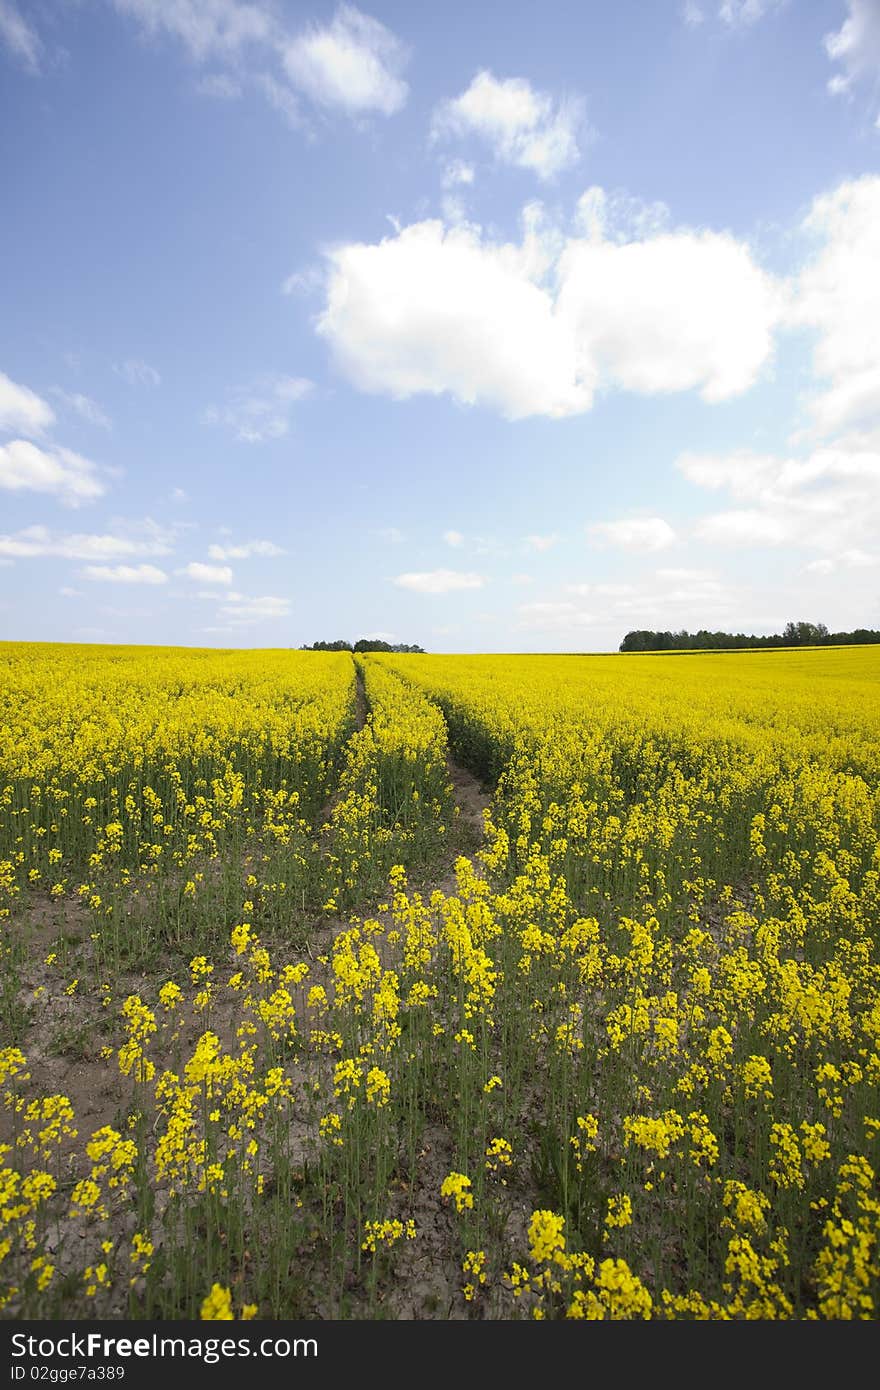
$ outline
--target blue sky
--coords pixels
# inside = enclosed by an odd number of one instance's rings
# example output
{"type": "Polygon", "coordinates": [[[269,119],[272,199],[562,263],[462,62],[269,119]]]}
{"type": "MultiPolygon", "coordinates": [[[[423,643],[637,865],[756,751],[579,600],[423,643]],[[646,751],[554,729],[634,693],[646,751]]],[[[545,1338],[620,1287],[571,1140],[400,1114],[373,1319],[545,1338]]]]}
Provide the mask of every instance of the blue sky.
{"type": "Polygon", "coordinates": [[[315,5],[246,0],[0,0],[0,265],[0,638],[269,648],[374,634],[440,651],[612,650],[637,627],[777,631],[790,619],[880,628],[880,0],[620,0],[616,3],[315,5]]]}

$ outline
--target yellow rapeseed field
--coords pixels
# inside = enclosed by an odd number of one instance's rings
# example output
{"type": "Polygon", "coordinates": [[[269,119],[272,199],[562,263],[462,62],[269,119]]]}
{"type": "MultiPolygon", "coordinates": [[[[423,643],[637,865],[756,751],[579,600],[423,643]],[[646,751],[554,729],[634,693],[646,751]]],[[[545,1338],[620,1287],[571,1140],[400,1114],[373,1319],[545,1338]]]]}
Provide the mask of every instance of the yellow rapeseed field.
{"type": "Polygon", "coordinates": [[[0,1095],[0,1300],[6,1317],[876,1319],[880,1310],[880,648],[613,656],[404,656],[0,644],[0,1095]],[[484,823],[476,830],[455,798],[467,768],[486,788],[484,823]]]}

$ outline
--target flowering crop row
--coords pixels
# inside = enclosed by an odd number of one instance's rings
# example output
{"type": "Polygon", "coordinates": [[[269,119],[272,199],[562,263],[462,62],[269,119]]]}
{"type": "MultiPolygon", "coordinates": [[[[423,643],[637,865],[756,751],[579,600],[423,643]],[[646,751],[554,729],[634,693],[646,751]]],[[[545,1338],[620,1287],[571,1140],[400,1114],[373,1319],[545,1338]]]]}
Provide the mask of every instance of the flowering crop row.
{"type": "MultiPolygon", "coordinates": [[[[100,856],[81,899],[73,873],[56,898],[58,908],[84,906],[91,929],[77,947],[63,941],[41,961],[29,913],[51,880],[22,881],[13,835],[5,947],[9,963],[0,1082],[6,1120],[0,1167],[0,1288],[12,1316],[252,1317],[396,1316],[876,1319],[880,1294],[880,962],[880,742],[874,709],[878,653],[862,650],[722,656],[597,658],[368,656],[360,663],[368,717],[356,728],[354,663],[327,664],[311,688],[308,654],[236,654],[259,686],[293,670],[312,703],[338,697],[319,778],[295,815],[273,800],[284,780],[254,757],[240,781],[243,830],[226,834],[228,755],[209,791],[217,850],[154,873],[141,853],[109,848],[106,822],[76,832],[100,856]],[[63,1014],[85,1018],[102,1047],[89,1061],[113,1092],[107,1115],[83,1129],[70,1096],[39,1083],[43,1022],[63,1014]],[[479,855],[456,859],[454,881],[434,890],[455,820],[448,785],[447,740],[454,756],[498,782],[479,855]],[[212,934],[174,936],[151,881],[173,888],[213,915],[212,934]],[[152,937],[164,942],[136,982],[110,946],[119,919],[141,922],[140,971],[152,937]],[[288,882],[312,902],[309,950],[297,950],[288,882]],[[43,974],[23,1015],[20,1001],[38,963],[43,974]],[[94,970],[89,992],[68,976],[94,970]]],[[[9,836],[34,823],[42,797],[77,784],[75,768],[44,765],[38,797],[10,776],[9,836]]],[[[150,787],[187,760],[184,744],[142,770],[150,787]]],[[[98,656],[76,696],[84,716],[103,681],[98,656]]],[[[22,701],[7,697],[6,728],[23,729],[22,701]]],[[[185,670],[203,654],[175,653],[165,671],[185,670]]],[[[108,684],[132,651],[106,656],[108,684]]],[[[93,766],[77,795],[102,784],[93,766]]]]}

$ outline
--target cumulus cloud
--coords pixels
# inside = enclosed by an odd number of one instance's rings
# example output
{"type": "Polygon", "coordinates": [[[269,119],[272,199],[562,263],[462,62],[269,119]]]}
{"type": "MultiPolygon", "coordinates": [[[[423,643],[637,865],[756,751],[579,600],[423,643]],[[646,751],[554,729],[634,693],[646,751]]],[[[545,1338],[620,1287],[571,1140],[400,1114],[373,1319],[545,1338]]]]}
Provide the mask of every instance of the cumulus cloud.
{"type": "Polygon", "coordinates": [[[234,389],[227,404],[222,407],[210,406],[203,416],[205,423],[224,426],[238,441],[249,443],[260,443],[283,437],[288,432],[290,415],[295,404],[308,396],[313,389],[313,383],[307,379],[298,377],[271,376],[262,378],[248,386],[234,389]]]}
{"type": "Polygon", "coordinates": [[[233,581],[233,570],[228,566],[221,566],[209,565],[199,562],[191,562],[180,570],[179,573],[199,582],[209,584],[231,585],[233,581]]]}
{"type": "Polygon", "coordinates": [[[28,441],[18,439],[0,447],[0,489],[11,491],[30,491],[53,495],[67,505],[75,507],[102,496],[106,490],[98,475],[95,464],[70,450],[58,446],[42,449],[28,441]]]}
{"type": "Polygon", "coordinates": [[[555,533],[547,535],[531,534],[525,537],[523,542],[526,550],[542,553],[547,551],[557,544],[559,538],[555,533]]]}
{"type": "Polygon", "coordinates": [[[0,371],[0,430],[17,431],[29,436],[38,437],[53,425],[55,418],[54,413],[48,403],[30,389],[13,381],[0,371]]]}
{"type": "Polygon", "coordinates": [[[587,534],[592,544],[609,546],[636,552],[657,551],[671,546],[677,539],[675,531],[666,521],[658,517],[645,518],[631,518],[592,524],[587,527],[587,534]]]}
{"type": "Polygon", "coordinates": [[[159,568],[149,564],[142,564],[137,566],[120,565],[114,566],[86,566],[82,572],[84,577],[94,581],[133,584],[161,585],[168,582],[168,575],[159,568]]]}
{"type": "Polygon", "coordinates": [[[615,224],[616,208],[595,195],[579,205],[579,232],[567,237],[548,225],[534,206],[525,210],[522,240],[517,244],[495,242],[471,225],[444,226],[438,219],[412,224],[373,244],[351,243],[329,250],[327,298],[315,326],[330,346],[342,371],[359,389],[403,399],[422,393],[449,394],[462,404],[487,406],[514,420],[537,414],[561,419],[590,409],[597,389],[625,389],[648,394],[697,389],[706,401],[725,400],[750,388],[769,361],[783,306],[779,285],[756,264],[747,245],[722,232],[659,229],[659,210],[641,208],[642,222],[627,208],[628,231],[615,224]]]}
{"type": "Polygon", "coordinates": [[[409,57],[409,50],[389,29],[351,4],[339,6],[329,26],[311,28],[283,46],[283,64],[290,80],[320,106],[339,107],[350,114],[376,111],[388,116],[401,109],[407,100],[408,88],[400,75],[409,57]]]}
{"type": "Polygon", "coordinates": [[[855,83],[864,78],[876,80],[880,72],[880,7],[875,0],[847,0],[848,15],[840,29],[825,36],[824,43],[826,51],[831,61],[840,64],[843,70],[836,73],[829,81],[829,90],[836,94],[848,92],[855,83]]]}
{"type": "Polygon", "coordinates": [[[836,190],[815,199],[801,229],[818,243],[818,248],[796,278],[788,315],[790,323],[814,330],[813,364],[815,375],[827,384],[809,403],[816,429],[821,435],[880,424],[880,279],[876,271],[880,258],[880,176],[869,175],[841,184],[836,190]]]}
{"type": "Polygon", "coordinates": [[[452,529],[444,532],[443,537],[444,542],[449,546],[453,548],[461,548],[464,544],[465,539],[464,534],[456,530],[452,529]]]}
{"type": "Polygon", "coordinates": [[[436,109],[432,121],[432,138],[474,136],[486,143],[499,162],[527,169],[546,180],[576,163],[579,157],[578,134],[584,123],[584,105],[582,99],[569,97],[556,102],[549,94],[535,90],[527,80],[520,78],[497,79],[489,70],[481,70],[467,89],[457,97],[444,102],[436,109]]]}
{"type": "Polygon", "coordinates": [[[264,540],[257,540],[238,545],[224,546],[214,544],[210,545],[208,551],[210,558],[218,561],[246,559],[254,556],[263,557],[270,557],[282,555],[286,553],[283,548],[270,541],[264,540]]]}
{"type": "Polygon", "coordinates": [[[456,571],[445,569],[439,569],[431,572],[411,572],[398,575],[392,580],[398,587],[426,594],[444,594],[456,591],[482,588],[486,581],[484,576],[474,573],[456,571]]]}

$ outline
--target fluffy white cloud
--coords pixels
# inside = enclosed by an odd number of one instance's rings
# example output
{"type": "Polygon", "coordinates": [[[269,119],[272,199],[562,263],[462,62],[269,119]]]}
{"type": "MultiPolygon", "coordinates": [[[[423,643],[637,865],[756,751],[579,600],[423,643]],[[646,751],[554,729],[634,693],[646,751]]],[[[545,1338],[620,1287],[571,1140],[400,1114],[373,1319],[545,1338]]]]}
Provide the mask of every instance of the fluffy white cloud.
{"type": "Polygon", "coordinates": [[[844,72],[835,74],[829,83],[830,90],[835,93],[848,91],[855,82],[863,78],[876,78],[880,72],[880,7],[875,0],[847,0],[848,14],[840,30],[825,36],[824,43],[829,59],[842,65],[844,72]]]}
{"type": "Polygon", "coordinates": [[[426,221],[404,229],[376,245],[348,244],[329,253],[330,275],[327,304],[317,323],[318,331],[329,342],[343,371],[362,389],[404,399],[417,393],[449,393],[464,404],[485,403],[513,419],[535,414],[566,416],[589,408],[593,384],[582,379],[572,332],[556,317],[552,296],[529,278],[522,249],[483,243],[477,231],[463,226],[446,230],[439,221],[426,221]]]}
{"type": "Polygon", "coordinates": [[[46,526],[36,525],[10,535],[0,536],[0,555],[16,558],[39,558],[51,556],[82,561],[103,561],[136,555],[162,555],[170,553],[173,534],[149,521],[134,529],[135,535],[97,534],[76,533],[56,536],[46,526]]]}
{"type": "Polygon", "coordinates": [[[597,387],[656,393],[697,389],[708,402],[729,398],[752,386],[771,357],[774,330],[783,309],[778,285],[756,265],[747,246],[725,233],[657,230],[660,212],[628,209],[629,241],[608,220],[617,210],[595,194],[579,205],[579,220],[587,235],[564,236],[546,225],[534,206],[525,210],[521,243],[495,243],[470,224],[447,228],[435,219],[400,228],[377,244],[351,243],[329,251],[327,298],[316,329],[329,343],[343,372],[361,389],[403,399],[419,393],[448,393],[462,403],[488,405],[513,420],[536,414],[559,418],[589,410],[597,387]]]}
{"type": "Polygon", "coordinates": [[[569,241],[559,261],[560,288],[557,305],[559,315],[570,324],[581,355],[595,364],[602,377],[621,388],[651,394],[696,389],[710,403],[740,394],[754,384],[773,351],[773,332],[782,312],[782,297],[773,279],[756,265],[748,246],[726,233],[680,229],[625,242],[611,241],[603,234],[569,241]]]}
{"type": "Polygon", "coordinates": [[[60,400],[87,422],[98,427],[108,430],[112,427],[111,420],[98,403],[91,398],[81,393],[69,393],[59,388],[52,388],[52,394],[60,400]]]}
{"type": "Polygon", "coordinates": [[[168,575],[159,568],[149,564],[142,564],[137,566],[122,565],[114,566],[87,566],[82,572],[84,577],[94,581],[133,584],[161,585],[168,582],[168,575]]]}
{"type": "Polygon", "coordinates": [[[349,4],[341,5],[327,24],[310,26],[298,32],[285,23],[282,7],[267,0],[111,0],[117,10],[135,20],[149,36],[165,35],[181,43],[195,64],[213,64],[215,69],[198,80],[197,89],[208,98],[233,100],[249,85],[259,90],[293,127],[305,126],[299,95],[324,108],[335,108],[355,117],[375,110],[389,116],[404,106],[409,91],[401,75],[410,51],[386,26],[349,4]]]}
{"type": "Polygon", "coordinates": [[[330,24],[324,27],[313,27],[283,47],[283,63],[290,80],[314,101],[323,106],[338,107],[351,114],[374,111],[391,116],[405,104],[409,89],[400,76],[409,56],[407,47],[381,23],[348,4],[343,4],[337,10],[330,24]]]}
{"type": "Polygon", "coordinates": [[[646,518],[631,518],[610,522],[596,523],[587,527],[587,534],[592,543],[598,545],[607,545],[635,552],[657,551],[668,547],[676,541],[676,533],[666,521],[658,517],[646,518]]]}
{"type": "Polygon", "coordinates": [[[54,413],[49,405],[32,390],[13,381],[0,371],[0,429],[20,432],[29,436],[39,436],[53,424],[55,419],[54,413]]]}
{"type": "Polygon", "coordinates": [[[313,389],[313,383],[306,378],[277,376],[263,378],[249,386],[236,389],[231,393],[229,403],[223,407],[210,406],[204,416],[205,423],[221,425],[229,429],[240,442],[259,443],[282,437],[288,432],[290,415],[295,404],[309,395],[313,389]]]}
{"type": "Polygon", "coordinates": [[[67,505],[76,506],[102,496],[106,490],[97,473],[95,464],[70,450],[56,446],[49,449],[42,449],[25,440],[14,440],[0,447],[0,488],[10,491],[32,491],[56,496],[67,505]]]}
{"type": "Polygon", "coordinates": [[[452,529],[443,533],[443,539],[446,544],[453,548],[461,548],[464,544],[465,539],[464,534],[456,530],[452,529]]]}
{"type": "Polygon", "coordinates": [[[455,591],[481,588],[486,583],[484,576],[479,574],[441,569],[429,572],[411,572],[396,576],[393,582],[399,587],[421,593],[432,594],[443,594],[455,591]]]}
{"type": "Polygon", "coordinates": [[[42,43],[35,29],[23,16],[13,0],[0,0],[0,40],[28,71],[38,72],[42,50],[42,43]]]}
{"type": "Polygon", "coordinates": [[[231,585],[233,581],[233,570],[228,566],[217,566],[209,565],[199,562],[191,562],[178,572],[198,582],[209,584],[231,585]]]}
{"type": "Polygon", "coordinates": [[[286,553],[282,548],[270,541],[262,540],[256,540],[239,545],[223,546],[215,544],[210,545],[208,552],[211,559],[220,561],[248,559],[254,556],[265,557],[279,556],[286,553]]]}
{"type": "Polygon", "coordinates": [[[128,359],[123,362],[115,365],[114,369],[129,385],[138,386],[157,387],[161,382],[161,377],[158,371],[148,363],[139,359],[128,359]]]}
{"type": "Polygon", "coordinates": [[[524,545],[527,550],[541,553],[547,551],[557,544],[559,537],[555,533],[550,535],[530,534],[524,538],[524,545]]]}
{"type": "Polygon", "coordinates": [[[523,78],[496,79],[487,69],[476,75],[467,89],[457,97],[444,102],[435,111],[432,123],[433,138],[475,136],[487,143],[498,161],[533,171],[546,180],[577,162],[580,154],[576,136],[585,119],[582,99],[570,98],[555,102],[550,95],[536,90],[523,78]]]}
{"type": "Polygon", "coordinates": [[[813,356],[814,371],[828,386],[809,403],[819,434],[880,425],[880,277],[880,177],[872,175],[844,183],[832,192],[815,199],[802,230],[820,243],[817,251],[796,279],[788,315],[792,324],[810,327],[816,334],[813,356]]]}

